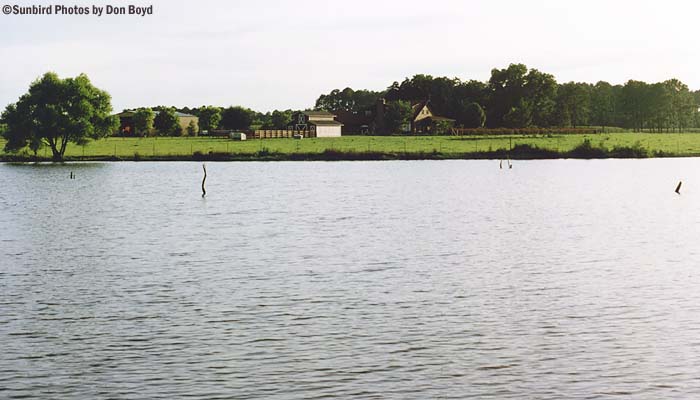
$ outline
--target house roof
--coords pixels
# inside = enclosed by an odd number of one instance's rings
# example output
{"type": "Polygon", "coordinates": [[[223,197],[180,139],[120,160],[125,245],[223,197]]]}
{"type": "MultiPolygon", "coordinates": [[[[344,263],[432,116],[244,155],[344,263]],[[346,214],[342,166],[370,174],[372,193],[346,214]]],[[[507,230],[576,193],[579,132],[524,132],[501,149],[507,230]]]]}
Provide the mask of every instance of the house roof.
{"type": "Polygon", "coordinates": [[[428,105],[428,108],[431,114],[433,114],[433,112],[429,105],[429,100],[425,100],[421,101],[412,105],[413,114],[413,118],[415,121],[415,119],[423,108],[428,105]]]}
{"type": "MultiPolygon", "coordinates": [[[[179,112],[180,111],[175,111],[175,115],[178,117],[196,117],[195,115],[179,112]]],[[[154,109],[154,114],[157,115],[159,114],[159,111],[155,111],[154,109]]]]}
{"type": "MultiPolygon", "coordinates": [[[[130,117],[134,115],[136,111],[137,110],[125,110],[120,113],[114,115],[120,117],[130,117]]],[[[177,111],[176,110],[175,115],[178,117],[196,117],[195,115],[184,113],[177,111]]],[[[153,110],[154,114],[157,115],[159,114],[159,111],[153,110]]]]}
{"type": "Polygon", "coordinates": [[[333,120],[317,120],[313,121],[309,121],[310,124],[321,126],[340,126],[344,125],[340,122],[333,120]]]}
{"type": "Polygon", "coordinates": [[[334,114],[327,111],[317,111],[314,110],[310,111],[302,111],[303,114],[308,116],[311,117],[332,117],[336,116],[334,114]]]}
{"type": "Polygon", "coordinates": [[[425,100],[421,101],[412,105],[413,113],[413,121],[417,117],[421,110],[425,107],[427,107],[431,115],[427,117],[435,121],[455,121],[455,119],[450,118],[436,115],[430,106],[430,99],[425,100]]]}
{"type": "Polygon", "coordinates": [[[439,116],[433,116],[435,115],[427,117],[427,119],[431,119],[435,121],[456,121],[456,120],[451,118],[439,116]]]}

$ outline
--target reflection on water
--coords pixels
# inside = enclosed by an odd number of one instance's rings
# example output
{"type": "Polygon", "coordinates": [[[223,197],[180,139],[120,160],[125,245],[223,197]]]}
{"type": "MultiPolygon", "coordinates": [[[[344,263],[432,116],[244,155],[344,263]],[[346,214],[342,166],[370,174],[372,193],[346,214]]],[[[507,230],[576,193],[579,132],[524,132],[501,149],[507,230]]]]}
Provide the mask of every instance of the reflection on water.
{"type": "Polygon", "coordinates": [[[498,161],[449,161],[318,163],[208,163],[207,198],[201,199],[201,163],[108,163],[29,166],[0,164],[0,398],[261,398],[284,399],[333,398],[609,398],[693,398],[699,395],[700,280],[697,244],[700,218],[700,161],[692,159],[661,160],[549,161],[515,162],[513,170],[498,170],[498,161]],[[672,193],[682,178],[682,196],[672,193]]]}

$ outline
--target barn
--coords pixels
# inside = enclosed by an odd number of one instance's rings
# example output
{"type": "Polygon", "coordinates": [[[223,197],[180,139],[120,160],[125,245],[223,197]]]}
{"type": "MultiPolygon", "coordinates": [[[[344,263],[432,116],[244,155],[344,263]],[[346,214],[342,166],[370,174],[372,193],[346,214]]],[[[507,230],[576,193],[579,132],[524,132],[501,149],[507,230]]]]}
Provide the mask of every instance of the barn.
{"type": "Polygon", "coordinates": [[[310,131],[315,132],[315,137],[340,137],[343,124],[335,120],[335,115],[329,112],[323,111],[301,111],[293,114],[291,123],[288,128],[289,130],[304,131],[310,131]]]}

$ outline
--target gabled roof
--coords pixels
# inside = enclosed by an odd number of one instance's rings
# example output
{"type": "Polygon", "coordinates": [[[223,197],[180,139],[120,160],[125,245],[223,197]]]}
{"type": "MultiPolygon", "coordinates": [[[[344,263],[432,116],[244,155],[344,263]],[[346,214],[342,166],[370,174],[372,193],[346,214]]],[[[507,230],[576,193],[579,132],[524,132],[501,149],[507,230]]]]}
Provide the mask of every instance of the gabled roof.
{"type": "Polygon", "coordinates": [[[335,115],[334,114],[327,111],[317,111],[313,110],[311,111],[302,111],[303,114],[309,117],[335,117],[335,115]]]}
{"type": "Polygon", "coordinates": [[[425,107],[427,107],[431,115],[427,117],[435,121],[455,121],[454,119],[446,117],[436,115],[430,106],[430,99],[425,100],[421,101],[412,105],[413,115],[413,121],[417,118],[421,110],[425,107]]]}
{"type": "Polygon", "coordinates": [[[344,125],[340,122],[333,120],[316,120],[312,121],[309,121],[310,124],[321,126],[340,126],[344,125]]]}
{"type": "Polygon", "coordinates": [[[429,105],[429,100],[425,100],[421,101],[412,105],[413,114],[412,119],[416,120],[415,119],[423,108],[427,106],[431,114],[434,114],[432,110],[429,105]]]}

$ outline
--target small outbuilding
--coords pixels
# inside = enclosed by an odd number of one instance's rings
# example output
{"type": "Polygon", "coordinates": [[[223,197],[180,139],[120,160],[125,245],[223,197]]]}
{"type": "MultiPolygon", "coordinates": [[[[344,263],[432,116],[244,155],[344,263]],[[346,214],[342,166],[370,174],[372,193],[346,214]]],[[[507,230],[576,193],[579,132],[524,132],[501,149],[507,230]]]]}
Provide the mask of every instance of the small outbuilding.
{"type": "Polygon", "coordinates": [[[291,123],[288,128],[289,130],[300,131],[308,131],[315,132],[315,137],[340,137],[343,124],[335,120],[336,116],[330,112],[324,111],[301,111],[293,114],[291,123]]]}

